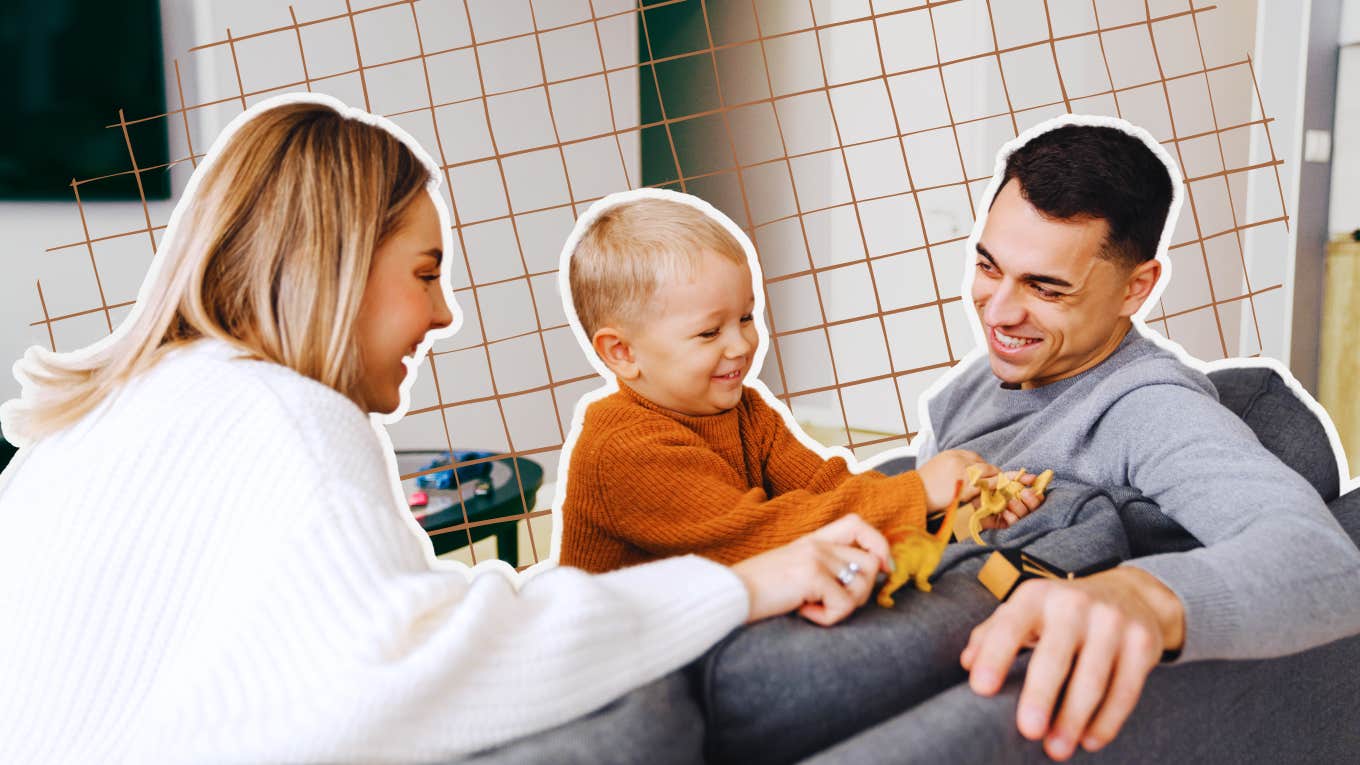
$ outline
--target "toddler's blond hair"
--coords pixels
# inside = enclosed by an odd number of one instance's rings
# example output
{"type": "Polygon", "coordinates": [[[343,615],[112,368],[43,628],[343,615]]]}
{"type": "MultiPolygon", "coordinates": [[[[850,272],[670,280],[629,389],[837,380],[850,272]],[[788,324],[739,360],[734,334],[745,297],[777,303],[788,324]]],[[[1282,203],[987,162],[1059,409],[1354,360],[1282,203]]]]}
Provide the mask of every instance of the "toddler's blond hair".
{"type": "Polygon", "coordinates": [[[598,216],[582,235],[570,259],[569,278],[572,303],[587,337],[591,338],[598,329],[613,322],[630,322],[638,319],[646,303],[666,279],[692,275],[702,251],[710,251],[736,264],[748,265],[744,249],[734,236],[719,222],[695,206],[667,199],[643,198],[614,205],[598,216]]]}

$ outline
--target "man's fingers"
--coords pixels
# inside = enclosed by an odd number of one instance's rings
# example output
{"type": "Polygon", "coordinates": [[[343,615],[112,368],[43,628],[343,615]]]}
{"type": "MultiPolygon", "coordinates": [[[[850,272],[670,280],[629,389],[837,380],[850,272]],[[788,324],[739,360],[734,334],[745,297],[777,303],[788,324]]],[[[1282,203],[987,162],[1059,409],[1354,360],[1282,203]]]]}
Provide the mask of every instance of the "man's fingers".
{"type": "Polygon", "coordinates": [[[1097,607],[1091,614],[1086,635],[1065,692],[1061,709],[1052,725],[1045,742],[1045,750],[1053,759],[1062,760],[1069,758],[1082,740],[1088,724],[1108,689],[1122,639],[1123,621],[1113,609],[1097,607]]]}
{"type": "Polygon", "coordinates": [[[969,640],[960,657],[960,663],[965,670],[971,670],[972,666],[985,634],[988,622],[984,622],[976,626],[970,633],[969,640]]]}
{"type": "Polygon", "coordinates": [[[1023,514],[1019,515],[1010,510],[1006,510],[999,515],[984,517],[980,522],[982,529],[987,530],[1002,529],[1007,528],[1016,523],[1023,514]]]}
{"type": "Polygon", "coordinates": [[[1141,628],[1133,628],[1123,636],[1123,648],[1115,664],[1113,677],[1099,710],[1081,738],[1081,746],[1088,751],[1096,751],[1113,740],[1135,707],[1140,695],[1147,676],[1160,659],[1160,650],[1156,645],[1156,639],[1141,628]]]}
{"type": "Polygon", "coordinates": [[[1042,622],[1042,599],[1035,597],[1024,597],[1027,591],[1033,593],[1032,585],[1043,582],[1032,582],[1021,586],[1008,603],[1004,604],[983,623],[981,632],[975,631],[978,643],[969,668],[971,688],[978,694],[990,696],[999,690],[1019,650],[1030,641],[1042,622]]]}
{"type": "Polygon", "coordinates": [[[1077,609],[1064,607],[1051,598],[1050,607],[1044,615],[1044,630],[1030,660],[1017,709],[1017,726],[1023,736],[1036,741],[1048,732],[1050,720],[1060,691],[1072,668],[1075,653],[1085,630],[1077,609]]]}

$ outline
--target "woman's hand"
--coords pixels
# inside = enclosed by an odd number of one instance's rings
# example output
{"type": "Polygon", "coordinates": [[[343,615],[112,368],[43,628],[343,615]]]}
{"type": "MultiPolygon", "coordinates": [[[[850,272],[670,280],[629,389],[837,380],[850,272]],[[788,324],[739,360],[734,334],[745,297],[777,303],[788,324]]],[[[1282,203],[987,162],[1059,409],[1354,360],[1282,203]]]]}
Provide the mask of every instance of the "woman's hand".
{"type": "Polygon", "coordinates": [[[750,599],[748,623],[797,610],[804,618],[827,627],[841,620],[867,601],[879,571],[889,571],[889,546],[883,535],[855,514],[843,517],[782,547],[771,550],[733,565],[732,569],[746,586],[750,599]],[[845,584],[837,578],[847,571],[845,584]]]}

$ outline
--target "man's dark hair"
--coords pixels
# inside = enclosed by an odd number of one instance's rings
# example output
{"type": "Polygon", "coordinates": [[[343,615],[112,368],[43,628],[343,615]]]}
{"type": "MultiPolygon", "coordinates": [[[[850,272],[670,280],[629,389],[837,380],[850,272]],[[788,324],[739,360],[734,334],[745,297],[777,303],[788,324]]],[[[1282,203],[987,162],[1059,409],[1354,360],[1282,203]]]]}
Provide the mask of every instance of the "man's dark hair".
{"type": "Polygon", "coordinates": [[[1007,160],[1002,186],[1014,177],[1024,198],[1044,215],[1055,219],[1096,218],[1106,220],[1110,230],[1101,255],[1128,268],[1154,258],[1173,196],[1172,180],[1165,164],[1141,139],[1110,126],[1066,125],[1041,134],[1013,152],[1007,160]]]}

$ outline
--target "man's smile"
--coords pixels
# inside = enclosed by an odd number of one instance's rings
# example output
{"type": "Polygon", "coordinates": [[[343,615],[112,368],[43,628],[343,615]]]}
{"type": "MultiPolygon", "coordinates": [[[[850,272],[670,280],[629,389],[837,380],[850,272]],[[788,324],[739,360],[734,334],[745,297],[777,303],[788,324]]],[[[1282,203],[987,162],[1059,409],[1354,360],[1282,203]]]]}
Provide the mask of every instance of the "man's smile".
{"type": "Polygon", "coordinates": [[[1017,352],[1042,342],[1040,338],[1032,338],[1008,334],[995,327],[989,327],[989,333],[993,347],[1003,354],[1008,354],[1017,352]]]}

